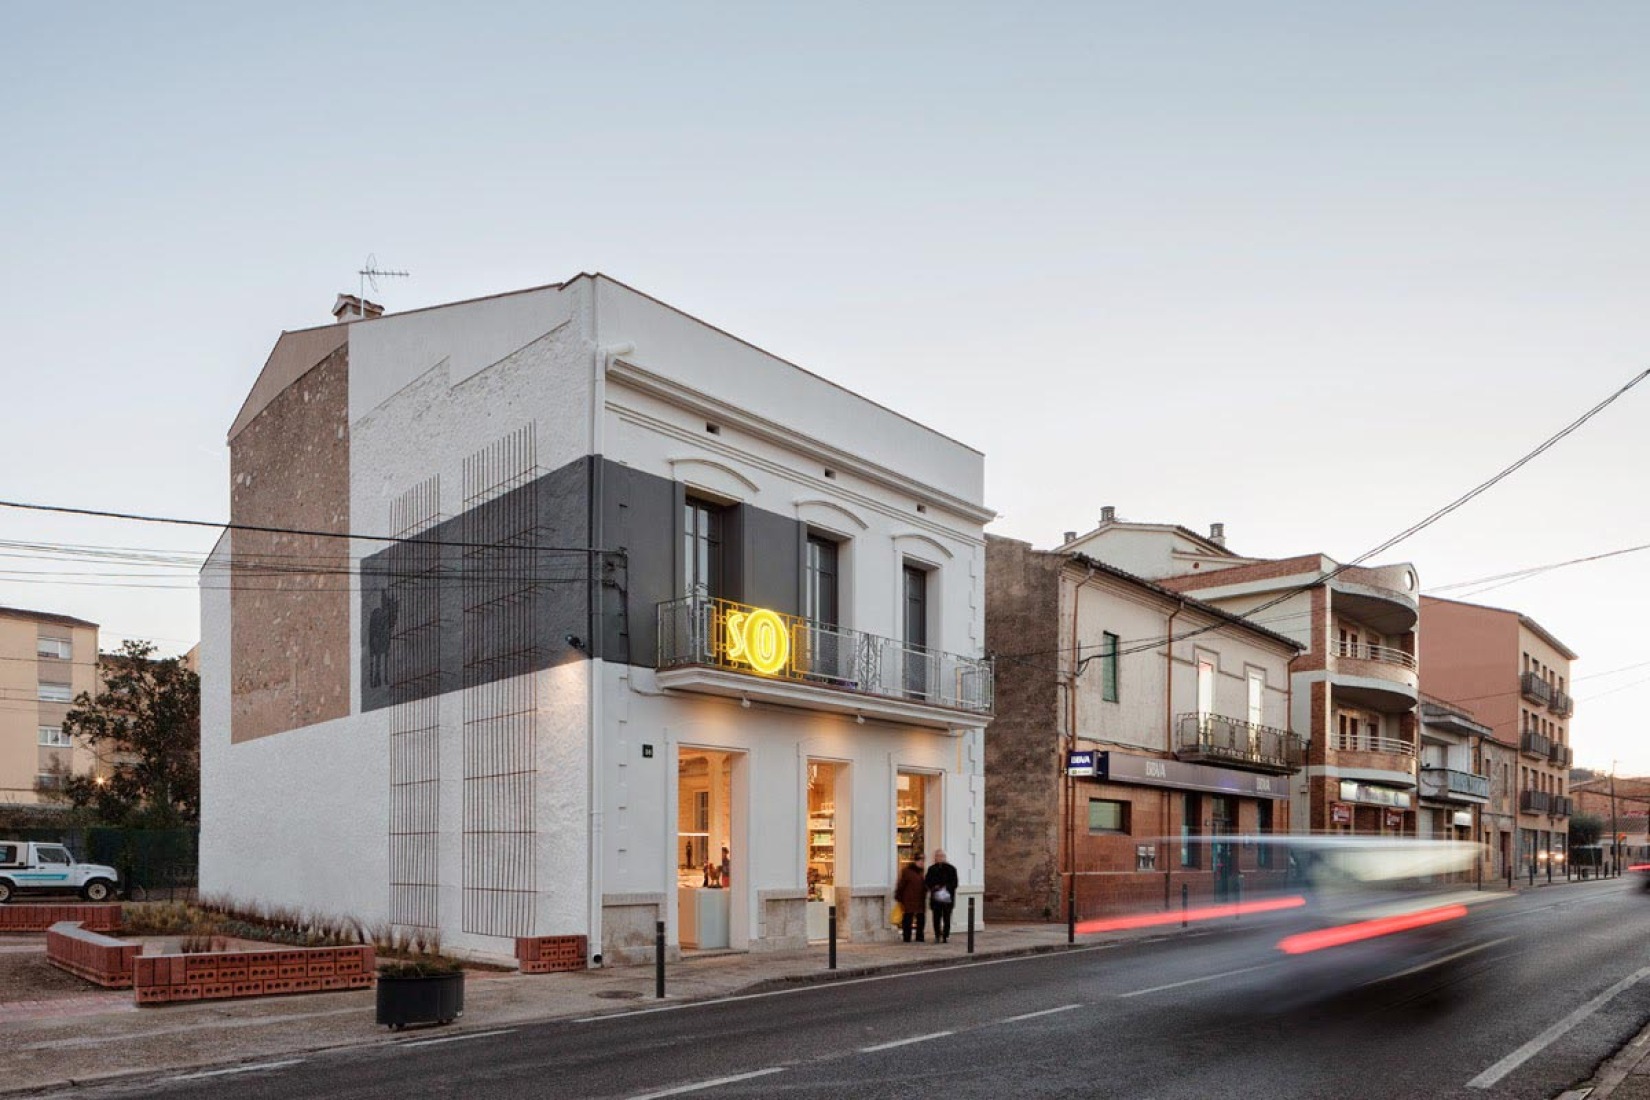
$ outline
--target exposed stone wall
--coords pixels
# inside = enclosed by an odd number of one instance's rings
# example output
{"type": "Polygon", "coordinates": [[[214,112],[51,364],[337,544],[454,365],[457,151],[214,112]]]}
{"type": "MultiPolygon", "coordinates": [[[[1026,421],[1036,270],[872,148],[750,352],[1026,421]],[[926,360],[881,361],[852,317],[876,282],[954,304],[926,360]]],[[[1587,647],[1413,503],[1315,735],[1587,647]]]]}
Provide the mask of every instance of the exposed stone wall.
{"type": "MultiPolygon", "coordinates": [[[[232,569],[227,577],[208,577],[208,583],[231,585],[231,741],[241,742],[348,715],[350,708],[350,607],[348,541],[338,538],[237,530],[233,542],[232,569]]],[[[274,399],[231,440],[231,518],[237,524],[344,533],[349,530],[348,344],[327,356],[274,399]]]]}
{"type": "Polygon", "coordinates": [[[986,651],[1000,655],[996,665],[996,716],[985,737],[986,789],[984,919],[1042,919],[1056,915],[1060,905],[1060,827],[1063,798],[1063,749],[1058,683],[1064,661],[1059,646],[1061,555],[1035,552],[1027,543],[993,537],[987,540],[986,651]]]}

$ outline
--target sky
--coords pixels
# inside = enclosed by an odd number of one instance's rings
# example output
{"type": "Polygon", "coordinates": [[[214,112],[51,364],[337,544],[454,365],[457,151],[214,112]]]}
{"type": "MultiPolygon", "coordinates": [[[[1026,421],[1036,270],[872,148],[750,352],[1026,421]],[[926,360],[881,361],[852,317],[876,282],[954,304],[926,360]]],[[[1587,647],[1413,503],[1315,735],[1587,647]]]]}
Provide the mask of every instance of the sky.
{"type": "MultiPolygon", "coordinates": [[[[1506,466],[1649,367],[1650,7],[1641,3],[1252,3],[1238,4],[550,4],[8,5],[0,45],[0,321],[6,397],[0,399],[0,499],[213,520],[228,516],[227,429],[279,332],[324,323],[367,259],[412,273],[370,294],[394,312],[602,271],[982,450],[995,532],[1049,547],[1114,505],[1122,519],[1225,527],[1240,554],[1358,556],[1506,466]]],[[[1643,384],[1510,479],[1379,559],[1414,561],[1426,589],[1650,543],[1650,383],[1643,384]]],[[[105,647],[140,637],[179,653],[200,637],[193,565],[216,538],[210,531],[0,510],[0,604],[64,612],[101,622],[105,647]],[[15,544],[137,547],[177,556],[162,569],[138,569],[15,544]]],[[[1475,597],[1529,614],[1576,651],[1576,763],[1650,775],[1649,551],[1549,571],[1475,597]]]]}

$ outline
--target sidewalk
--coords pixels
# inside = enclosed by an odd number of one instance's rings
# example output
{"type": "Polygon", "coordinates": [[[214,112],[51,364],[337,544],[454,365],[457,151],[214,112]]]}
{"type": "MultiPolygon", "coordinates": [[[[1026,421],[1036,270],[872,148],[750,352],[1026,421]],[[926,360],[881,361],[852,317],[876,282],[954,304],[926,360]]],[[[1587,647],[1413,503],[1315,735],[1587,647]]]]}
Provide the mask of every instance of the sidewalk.
{"type": "MultiPolygon", "coordinates": [[[[256,1061],[324,1049],[499,1028],[540,1021],[591,1016],[871,975],[1067,949],[1065,926],[1053,924],[996,924],[977,933],[975,955],[966,955],[966,934],[955,931],[949,943],[839,943],[837,971],[827,971],[824,944],[803,951],[706,954],[667,965],[667,999],[655,999],[655,972],[651,966],[616,967],[570,973],[530,975],[470,971],[467,975],[465,1016],[448,1028],[393,1034],[374,1023],[374,993],[365,991],[180,1004],[136,1010],[129,992],[90,992],[82,996],[0,1005],[5,1040],[0,1045],[0,1093],[26,1092],[120,1076],[256,1061]]],[[[1079,937],[1078,948],[1179,934],[1178,924],[1166,928],[1079,937]]]]}

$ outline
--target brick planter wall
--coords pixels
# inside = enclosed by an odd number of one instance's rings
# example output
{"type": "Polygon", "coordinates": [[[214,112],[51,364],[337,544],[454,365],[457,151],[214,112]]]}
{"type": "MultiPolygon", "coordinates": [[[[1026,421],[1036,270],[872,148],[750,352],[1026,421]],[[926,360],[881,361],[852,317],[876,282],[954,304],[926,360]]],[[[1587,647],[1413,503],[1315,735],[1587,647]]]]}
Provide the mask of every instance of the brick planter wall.
{"type": "Polygon", "coordinates": [[[135,964],[135,999],[139,1005],[370,988],[374,982],[375,954],[371,945],[247,952],[218,952],[137,957],[135,964]]]}
{"type": "Polygon", "coordinates": [[[587,968],[587,938],[581,935],[520,938],[516,939],[516,953],[521,973],[542,973],[583,970],[587,968]]]}
{"type": "Polygon", "coordinates": [[[140,944],[121,941],[84,928],[78,921],[64,921],[52,925],[46,932],[47,958],[52,965],[107,988],[129,988],[133,985],[134,965],[140,950],[140,944]]]}
{"type": "Polygon", "coordinates": [[[14,904],[0,905],[0,933],[21,932],[43,932],[60,922],[77,922],[86,930],[100,932],[112,932],[119,929],[121,921],[121,906],[117,904],[14,904]]]}

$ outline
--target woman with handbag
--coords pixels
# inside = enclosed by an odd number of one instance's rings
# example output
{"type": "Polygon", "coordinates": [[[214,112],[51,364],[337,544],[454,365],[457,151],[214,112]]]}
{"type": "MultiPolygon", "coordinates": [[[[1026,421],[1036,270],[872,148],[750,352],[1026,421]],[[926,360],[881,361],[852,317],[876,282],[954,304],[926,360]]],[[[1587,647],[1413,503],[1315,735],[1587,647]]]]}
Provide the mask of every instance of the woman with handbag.
{"type": "Polygon", "coordinates": [[[903,941],[910,942],[914,925],[917,942],[923,942],[926,920],[926,888],[921,855],[916,855],[901,871],[895,890],[895,900],[901,911],[900,923],[903,941]]]}
{"type": "Polygon", "coordinates": [[[959,884],[959,879],[955,867],[947,862],[944,850],[935,849],[933,861],[923,878],[933,916],[934,941],[942,943],[948,942],[952,916],[959,884]]]}

